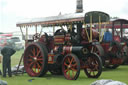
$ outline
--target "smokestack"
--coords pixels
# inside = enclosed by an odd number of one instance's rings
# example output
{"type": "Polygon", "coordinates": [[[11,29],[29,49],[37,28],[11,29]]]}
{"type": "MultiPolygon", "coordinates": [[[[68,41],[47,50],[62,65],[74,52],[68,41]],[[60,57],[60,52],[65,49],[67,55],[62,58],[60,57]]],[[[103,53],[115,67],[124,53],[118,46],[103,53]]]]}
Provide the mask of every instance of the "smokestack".
{"type": "Polygon", "coordinates": [[[83,1],[81,0],[77,0],[76,5],[76,13],[82,13],[83,11],[83,1]]]}

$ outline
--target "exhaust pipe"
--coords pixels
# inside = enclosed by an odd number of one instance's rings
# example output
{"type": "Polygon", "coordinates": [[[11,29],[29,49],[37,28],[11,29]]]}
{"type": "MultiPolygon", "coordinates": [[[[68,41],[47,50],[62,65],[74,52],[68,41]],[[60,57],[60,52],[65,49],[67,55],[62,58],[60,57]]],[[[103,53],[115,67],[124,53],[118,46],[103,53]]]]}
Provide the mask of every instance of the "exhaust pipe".
{"type": "Polygon", "coordinates": [[[76,5],[76,13],[82,13],[83,11],[83,0],[77,0],[76,5]]]}

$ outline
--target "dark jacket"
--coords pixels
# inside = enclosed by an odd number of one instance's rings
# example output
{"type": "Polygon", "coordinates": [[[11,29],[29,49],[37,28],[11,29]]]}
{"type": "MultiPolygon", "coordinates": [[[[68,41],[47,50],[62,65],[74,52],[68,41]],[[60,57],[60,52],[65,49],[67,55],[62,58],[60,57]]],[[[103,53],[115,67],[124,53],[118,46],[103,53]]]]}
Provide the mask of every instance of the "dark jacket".
{"type": "Polygon", "coordinates": [[[1,51],[1,53],[3,56],[4,57],[5,56],[10,57],[11,56],[16,52],[13,48],[5,46],[1,51]]]}

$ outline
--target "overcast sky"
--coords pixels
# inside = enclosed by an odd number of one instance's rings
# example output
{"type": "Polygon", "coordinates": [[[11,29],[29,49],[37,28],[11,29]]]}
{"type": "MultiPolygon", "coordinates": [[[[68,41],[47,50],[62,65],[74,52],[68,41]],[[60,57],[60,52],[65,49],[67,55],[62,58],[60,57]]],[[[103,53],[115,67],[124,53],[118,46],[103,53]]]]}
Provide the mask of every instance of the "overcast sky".
{"type": "MultiPolygon", "coordinates": [[[[76,9],[76,0],[0,0],[0,31],[6,32],[19,31],[21,30],[17,28],[16,27],[16,23],[21,20],[27,18],[35,18],[39,17],[54,16],[58,15],[61,11],[61,14],[75,13],[76,9]]],[[[84,12],[93,11],[101,11],[106,12],[111,16],[116,16],[122,18],[127,18],[128,20],[128,0],[83,0],[83,6],[84,12]]]]}

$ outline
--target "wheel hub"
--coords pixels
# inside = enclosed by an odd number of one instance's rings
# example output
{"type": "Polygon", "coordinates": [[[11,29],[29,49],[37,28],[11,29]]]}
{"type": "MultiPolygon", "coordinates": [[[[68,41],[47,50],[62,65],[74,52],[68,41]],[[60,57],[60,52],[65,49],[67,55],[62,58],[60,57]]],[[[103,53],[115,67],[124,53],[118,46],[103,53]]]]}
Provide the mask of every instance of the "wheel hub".
{"type": "Polygon", "coordinates": [[[35,62],[37,59],[37,57],[32,58],[34,59],[35,62]]]}
{"type": "Polygon", "coordinates": [[[68,69],[72,68],[71,67],[71,65],[68,65],[68,69]]]}

